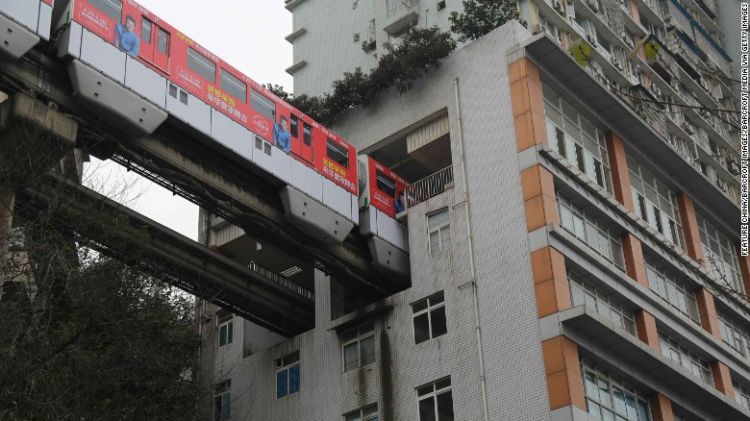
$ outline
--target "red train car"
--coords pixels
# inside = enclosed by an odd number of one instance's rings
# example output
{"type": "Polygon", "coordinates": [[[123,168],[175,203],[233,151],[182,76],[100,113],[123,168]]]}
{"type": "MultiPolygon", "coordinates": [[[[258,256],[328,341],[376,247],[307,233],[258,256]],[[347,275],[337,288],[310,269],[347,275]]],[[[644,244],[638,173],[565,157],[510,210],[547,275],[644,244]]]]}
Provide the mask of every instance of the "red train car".
{"type": "Polygon", "coordinates": [[[358,195],[357,176],[357,155],[354,147],[287,103],[278,98],[265,88],[237,70],[172,26],[132,0],[71,0],[73,4],[71,19],[159,73],[169,81],[195,96],[267,141],[275,145],[354,195],[358,195]]]}
{"type": "Polygon", "coordinates": [[[368,156],[367,159],[367,167],[369,183],[369,204],[382,212],[391,218],[395,218],[397,214],[405,209],[405,191],[408,183],[388,168],[368,156]]]}

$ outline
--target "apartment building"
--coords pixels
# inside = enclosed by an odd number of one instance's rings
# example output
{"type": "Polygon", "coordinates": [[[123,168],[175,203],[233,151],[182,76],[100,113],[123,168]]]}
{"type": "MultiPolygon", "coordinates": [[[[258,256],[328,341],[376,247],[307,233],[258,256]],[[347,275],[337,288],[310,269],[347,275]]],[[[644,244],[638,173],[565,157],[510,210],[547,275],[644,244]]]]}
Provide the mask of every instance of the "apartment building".
{"type": "MultiPolygon", "coordinates": [[[[528,0],[519,4],[526,27],[514,21],[459,49],[405,93],[385,94],[375,103],[347,114],[333,130],[411,183],[407,191],[407,208],[398,217],[408,233],[410,280],[403,290],[388,294],[368,291],[346,279],[331,278],[320,266],[271,249],[221,219],[207,215],[202,226],[205,241],[241,263],[266,266],[309,293],[315,307],[315,327],[291,338],[282,336],[209,305],[201,306],[201,332],[209,345],[203,363],[209,373],[214,419],[303,420],[570,420],[750,420],[750,259],[739,254],[736,114],[732,93],[731,58],[724,49],[720,6],[709,0],[549,0],[528,0]]],[[[460,1],[348,2],[289,0],[286,6],[294,13],[295,83],[298,92],[319,93],[345,69],[372,63],[393,22],[423,25],[460,6],[460,1]],[[375,48],[369,52],[350,38],[345,25],[375,20],[375,48]]]]}

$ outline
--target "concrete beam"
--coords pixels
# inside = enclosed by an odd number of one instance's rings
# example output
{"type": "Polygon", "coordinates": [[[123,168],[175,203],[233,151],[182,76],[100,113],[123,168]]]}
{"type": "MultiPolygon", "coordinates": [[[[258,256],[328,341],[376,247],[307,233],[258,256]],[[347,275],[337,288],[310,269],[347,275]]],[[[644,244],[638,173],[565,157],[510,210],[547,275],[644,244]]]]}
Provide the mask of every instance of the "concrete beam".
{"type": "Polygon", "coordinates": [[[38,206],[54,210],[54,217],[62,224],[76,230],[81,236],[95,243],[99,250],[119,260],[142,269],[199,297],[218,305],[274,331],[289,336],[303,332],[314,327],[314,301],[199,244],[87,188],[59,177],[50,176],[46,181],[21,191],[23,211],[33,213],[38,206]]]}

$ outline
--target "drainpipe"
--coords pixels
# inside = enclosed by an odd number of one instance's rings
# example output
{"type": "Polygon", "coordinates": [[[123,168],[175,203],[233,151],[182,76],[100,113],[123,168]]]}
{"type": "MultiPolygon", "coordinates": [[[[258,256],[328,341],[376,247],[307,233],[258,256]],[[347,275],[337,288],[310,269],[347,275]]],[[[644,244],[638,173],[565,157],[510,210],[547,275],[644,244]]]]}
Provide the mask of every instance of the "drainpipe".
{"type": "Polygon", "coordinates": [[[466,228],[468,240],[470,275],[470,281],[472,288],[472,303],[474,314],[474,319],[477,347],[480,376],[480,384],[483,409],[483,421],[490,421],[489,415],[485,366],[483,344],[480,323],[480,316],[478,298],[478,291],[476,279],[475,254],[471,224],[471,217],[464,148],[462,119],[461,108],[459,98],[459,79],[455,78],[453,83],[455,104],[458,130],[457,134],[459,143],[459,160],[461,164],[462,172],[463,197],[461,202],[457,203],[454,207],[457,207],[463,204],[466,217],[466,228]]]}

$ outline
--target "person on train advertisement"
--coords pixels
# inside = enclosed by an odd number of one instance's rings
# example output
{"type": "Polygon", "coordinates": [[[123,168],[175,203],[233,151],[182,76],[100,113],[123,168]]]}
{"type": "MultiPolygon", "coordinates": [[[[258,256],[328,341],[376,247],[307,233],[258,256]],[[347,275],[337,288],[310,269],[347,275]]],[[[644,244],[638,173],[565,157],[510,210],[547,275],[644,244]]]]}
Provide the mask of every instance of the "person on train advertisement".
{"type": "Polygon", "coordinates": [[[125,19],[125,23],[117,23],[116,30],[115,45],[131,57],[136,57],[139,55],[140,47],[140,39],[136,32],[136,22],[133,16],[129,15],[125,19]]]}
{"type": "Polygon", "coordinates": [[[279,122],[274,125],[273,134],[273,139],[276,145],[288,154],[291,148],[291,138],[289,130],[289,124],[287,119],[285,116],[281,116],[279,122]]]}

